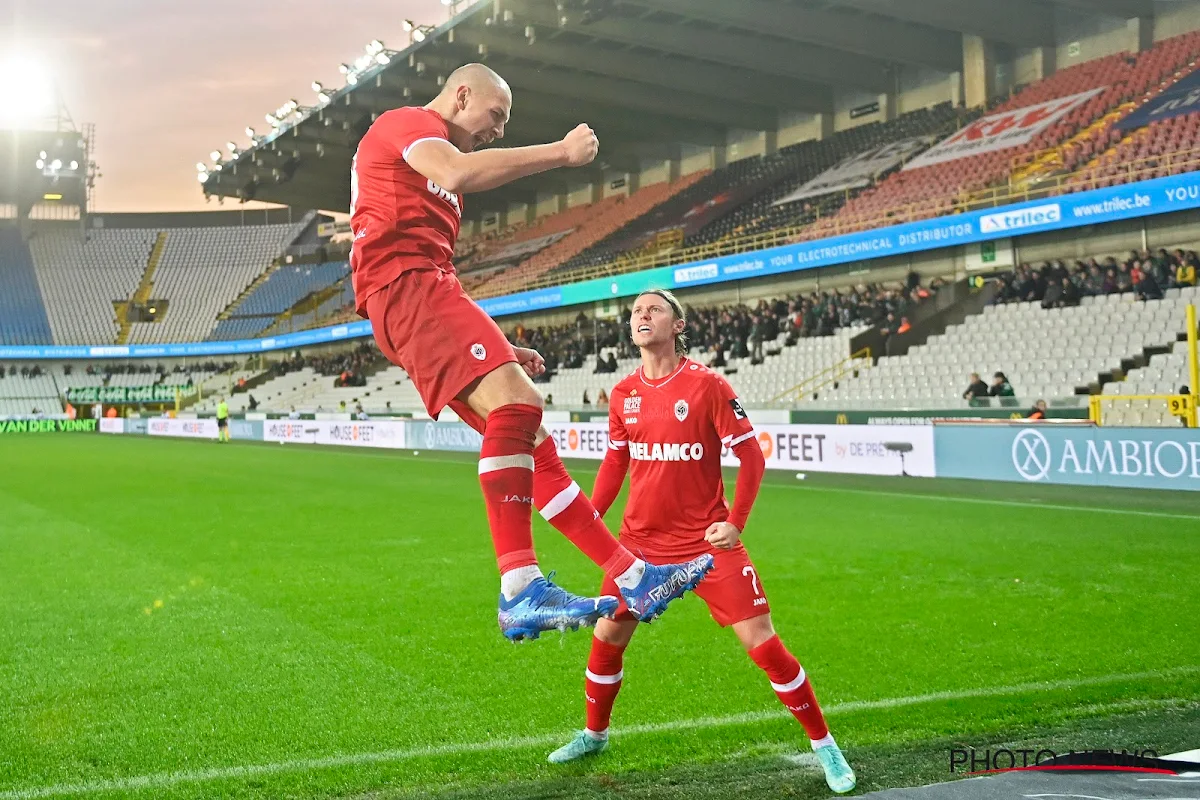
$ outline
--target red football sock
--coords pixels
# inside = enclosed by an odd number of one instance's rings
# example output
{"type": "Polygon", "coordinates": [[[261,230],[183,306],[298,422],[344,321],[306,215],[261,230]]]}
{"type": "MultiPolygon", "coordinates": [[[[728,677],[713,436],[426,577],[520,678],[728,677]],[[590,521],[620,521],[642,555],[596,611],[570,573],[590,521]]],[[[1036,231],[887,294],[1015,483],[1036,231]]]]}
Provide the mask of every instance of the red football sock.
{"type": "Polygon", "coordinates": [[[614,578],[622,574],[637,560],[609,531],[587,496],[571,478],[558,455],[554,441],[548,437],[534,451],[535,463],[533,481],[534,504],[544,518],[608,575],[614,578]]]}
{"type": "Polygon", "coordinates": [[[779,699],[804,727],[810,740],[817,741],[825,738],[829,731],[810,683],[797,659],[790,653],[777,635],[749,651],[749,656],[767,675],[779,699]]]}
{"type": "Polygon", "coordinates": [[[479,463],[479,477],[484,497],[499,568],[502,575],[512,569],[537,564],[532,542],[533,448],[536,433],[541,421],[542,411],[538,407],[521,404],[511,404],[497,408],[489,414],[484,432],[479,463]]]}
{"type": "Polygon", "coordinates": [[[623,679],[623,657],[624,647],[611,644],[593,637],[586,673],[585,695],[587,704],[586,709],[586,730],[594,734],[607,734],[610,723],[612,709],[623,679]]]}

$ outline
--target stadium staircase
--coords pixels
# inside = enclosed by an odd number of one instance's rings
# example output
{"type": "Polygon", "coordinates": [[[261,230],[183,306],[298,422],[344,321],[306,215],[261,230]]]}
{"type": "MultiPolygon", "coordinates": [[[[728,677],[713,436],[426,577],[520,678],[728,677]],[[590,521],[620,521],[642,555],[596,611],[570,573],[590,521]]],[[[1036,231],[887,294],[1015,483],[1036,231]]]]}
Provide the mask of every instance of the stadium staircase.
{"type": "Polygon", "coordinates": [[[114,309],[119,327],[115,343],[123,345],[128,343],[130,333],[132,329],[132,323],[129,319],[129,312],[132,305],[145,305],[151,298],[153,287],[153,278],[166,245],[167,231],[160,231],[157,236],[141,278],[130,300],[122,302],[114,302],[114,309]]]}
{"type": "Polygon", "coordinates": [[[217,316],[218,321],[228,320],[246,298],[265,284],[269,277],[280,268],[280,262],[275,261],[239,293],[237,297],[226,306],[217,316]]]}

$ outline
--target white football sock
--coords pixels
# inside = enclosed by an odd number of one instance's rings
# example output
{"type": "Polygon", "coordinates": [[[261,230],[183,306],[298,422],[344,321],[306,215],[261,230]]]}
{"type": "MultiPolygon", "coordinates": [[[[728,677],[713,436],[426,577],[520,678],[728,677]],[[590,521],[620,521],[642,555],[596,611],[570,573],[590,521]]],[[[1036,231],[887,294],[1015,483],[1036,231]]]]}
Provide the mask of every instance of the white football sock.
{"type": "Polygon", "coordinates": [[[501,592],[506,600],[510,601],[522,592],[535,579],[543,577],[542,573],[537,565],[528,565],[509,570],[501,575],[501,592]]]}
{"type": "Polygon", "coordinates": [[[646,562],[642,560],[638,559],[625,571],[614,580],[618,587],[626,589],[631,589],[637,586],[642,579],[646,568],[646,562]]]}
{"type": "Polygon", "coordinates": [[[607,728],[603,731],[598,732],[585,728],[583,732],[588,737],[596,741],[605,741],[608,737],[608,730],[607,728]]]}
{"type": "Polygon", "coordinates": [[[828,733],[826,736],[818,740],[810,740],[814,751],[819,748],[824,747],[836,747],[836,743],[831,733],[828,733]]]}

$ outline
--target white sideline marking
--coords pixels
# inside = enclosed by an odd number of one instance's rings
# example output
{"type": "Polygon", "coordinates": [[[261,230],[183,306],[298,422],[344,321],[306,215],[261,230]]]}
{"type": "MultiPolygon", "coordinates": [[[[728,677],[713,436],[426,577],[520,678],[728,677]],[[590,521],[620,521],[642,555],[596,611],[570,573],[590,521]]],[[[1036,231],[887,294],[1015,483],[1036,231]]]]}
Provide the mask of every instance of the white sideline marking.
{"type": "MultiPolygon", "coordinates": [[[[150,774],[130,777],[0,791],[0,800],[34,800],[48,797],[163,788],[183,783],[199,783],[218,780],[255,778],[270,775],[378,763],[390,763],[427,757],[547,747],[561,742],[569,733],[558,733],[550,735],[511,738],[331,756],[271,763],[150,774]]],[[[844,702],[825,706],[824,713],[834,715],[867,710],[888,709],[934,702],[1041,692],[1200,673],[1200,666],[1184,666],[1163,670],[1101,676],[1071,680],[1023,683],[1004,686],[940,692],[906,697],[844,702]]],[[[784,709],[636,725],[613,731],[615,737],[719,727],[767,721],[791,716],[784,709]]]]}

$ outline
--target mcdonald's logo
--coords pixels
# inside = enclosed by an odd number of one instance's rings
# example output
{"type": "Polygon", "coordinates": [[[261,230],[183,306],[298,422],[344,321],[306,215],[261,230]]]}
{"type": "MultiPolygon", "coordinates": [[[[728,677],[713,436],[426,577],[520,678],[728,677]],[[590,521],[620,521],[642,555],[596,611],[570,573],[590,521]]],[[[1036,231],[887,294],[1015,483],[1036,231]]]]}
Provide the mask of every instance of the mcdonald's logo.
{"type": "Polygon", "coordinates": [[[843,424],[848,424],[849,422],[847,414],[843,413],[838,413],[836,419],[836,424],[842,425],[843,424]]]}

